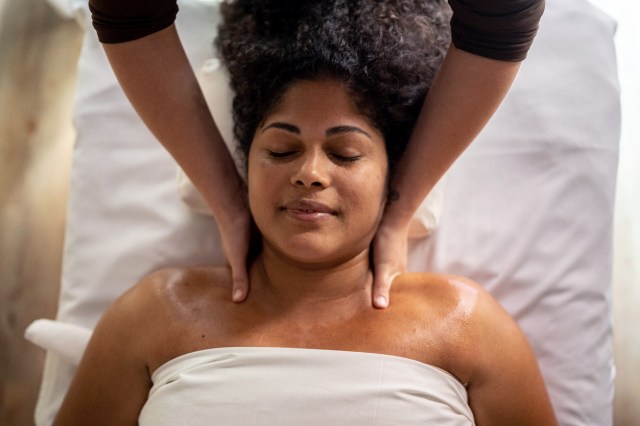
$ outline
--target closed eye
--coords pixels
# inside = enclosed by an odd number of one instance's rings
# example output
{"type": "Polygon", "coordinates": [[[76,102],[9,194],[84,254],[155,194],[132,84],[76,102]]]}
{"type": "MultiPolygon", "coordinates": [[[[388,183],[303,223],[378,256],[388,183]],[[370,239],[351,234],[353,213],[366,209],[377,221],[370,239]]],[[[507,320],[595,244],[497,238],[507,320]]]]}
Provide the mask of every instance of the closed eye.
{"type": "Polygon", "coordinates": [[[297,152],[293,151],[286,151],[282,152],[274,151],[267,151],[269,156],[273,158],[285,158],[295,154],[297,152]]]}
{"type": "Polygon", "coordinates": [[[332,154],[333,158],[335,158],[337,161],[344,162],[348,163],[357,161],[361,159],[362,157],[361,155],[351,156],[345,156],[336,154],[332,154]]]}

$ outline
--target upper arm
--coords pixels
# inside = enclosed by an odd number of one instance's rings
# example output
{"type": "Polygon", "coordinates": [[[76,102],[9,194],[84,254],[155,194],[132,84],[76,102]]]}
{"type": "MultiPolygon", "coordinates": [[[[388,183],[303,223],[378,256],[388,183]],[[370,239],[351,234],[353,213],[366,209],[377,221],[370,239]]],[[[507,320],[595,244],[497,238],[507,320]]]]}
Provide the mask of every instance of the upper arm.
{"type": "Polygon", "coordinates": [[[139,302],[141,290],[136,288],[118,299],[105,313],[97,325],[56,419],[55,425],[116,425],[137,424],[138,416],[147,398],[150,385],[150,377],[144,357],[145,348],[138,336],[141,329],[140,311],[144,309],[139,302]]]}
{"type": "Polygon", "coordinates": [[[487,294],[483,294],[478,303],[477,310],[474,314],[474,329],[476,333],[474,359],[475,367],[474,372],[470,378],[468,389],[469,401],[478,425],[523,425],[540,426],[557,424],[547,391],[534,354],[524,334],[510,316],[487,294]]]}

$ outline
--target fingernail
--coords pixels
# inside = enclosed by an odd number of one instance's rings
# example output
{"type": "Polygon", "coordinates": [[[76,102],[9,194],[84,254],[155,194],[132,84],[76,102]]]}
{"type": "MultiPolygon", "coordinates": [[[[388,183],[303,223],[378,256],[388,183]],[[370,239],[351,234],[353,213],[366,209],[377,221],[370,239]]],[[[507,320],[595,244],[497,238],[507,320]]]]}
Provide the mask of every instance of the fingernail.
{"type": "Polygon", "coordinates": [[[376,306],[381,307],[387,307],[388,303],[387,299],[383,296],[379,296],[375,299],[376,305],[376,306]]]}
{"type": "Polygon", "coordinates": [[[242,300],[243,295],[243,291],[241,289],[237,289],[233,292],[233,296],[232,297],[234,302],[238,302],[242,300]]]}

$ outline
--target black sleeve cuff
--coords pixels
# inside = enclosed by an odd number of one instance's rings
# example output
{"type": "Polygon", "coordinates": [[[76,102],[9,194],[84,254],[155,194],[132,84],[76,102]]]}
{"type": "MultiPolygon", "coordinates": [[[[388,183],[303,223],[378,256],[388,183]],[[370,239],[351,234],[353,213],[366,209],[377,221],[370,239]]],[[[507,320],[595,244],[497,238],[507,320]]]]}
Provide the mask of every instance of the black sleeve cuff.
{"type": "Polygon", "coordinates": [[[448,0],[454,13],[451,22],[452,42],[459,49],[488,58],[505,61],[520,61],[525,58],[537,32],[540,19],[544,10],[544,0],[448,0]]]}
{"type": "Polygon", "coordinates": [[[120,43],[141,38],[166,28],[174,23],[178,11],[177,0],[89,0],[89,8],[92,14],[93,25],[98,35],[99,41],[103,43],[120,43]]]}

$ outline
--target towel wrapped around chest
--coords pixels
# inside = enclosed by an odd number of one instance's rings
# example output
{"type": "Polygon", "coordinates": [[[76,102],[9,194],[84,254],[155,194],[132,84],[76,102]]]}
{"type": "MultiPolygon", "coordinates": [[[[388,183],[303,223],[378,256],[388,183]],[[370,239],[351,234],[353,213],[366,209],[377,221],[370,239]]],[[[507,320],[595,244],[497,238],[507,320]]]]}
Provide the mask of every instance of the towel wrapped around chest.
{"type": "Polygon", "coordinates": [[[139,417],[139,425],[306,425],[421,425],[430,424],[443,426],[474,425],[473,415],[468,405],[466,388],[446,371],[411,359],[381,354],[312,349],[248,347],[208,349],[187,354],[171,360],[156,370],[152,375],[153,384],[148,400],[139,417]]]}

